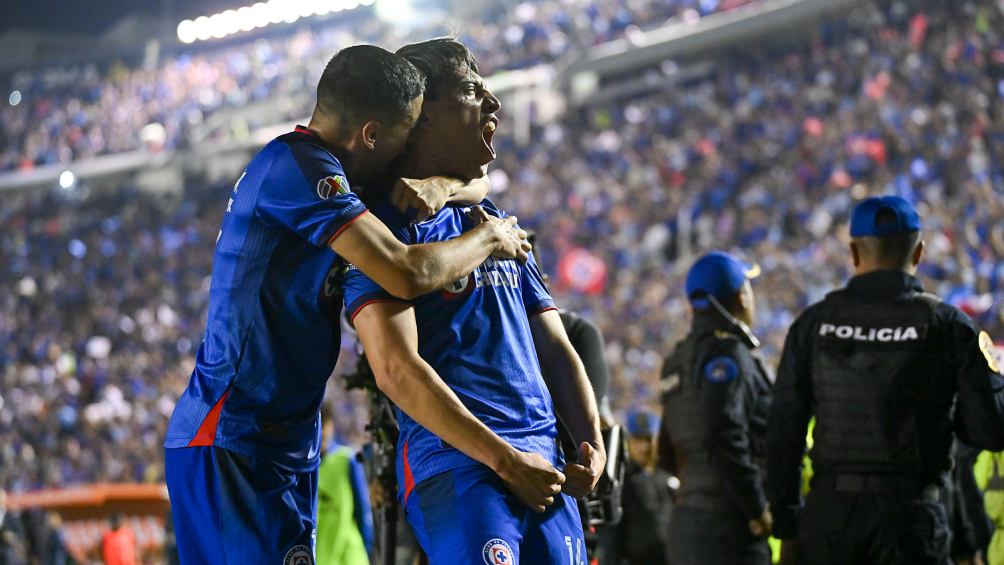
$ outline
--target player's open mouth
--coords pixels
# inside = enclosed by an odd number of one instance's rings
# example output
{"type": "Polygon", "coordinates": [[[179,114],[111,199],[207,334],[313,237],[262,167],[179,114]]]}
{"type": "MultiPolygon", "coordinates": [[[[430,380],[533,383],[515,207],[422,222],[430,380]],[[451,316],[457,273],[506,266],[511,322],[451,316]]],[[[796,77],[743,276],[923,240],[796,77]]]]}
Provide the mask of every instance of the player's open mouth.
{"type": "Polygon", "coordinates": [[[492,142],[498,123],[498,119],[492,116],[482,128],[482,135],[483,141],[490,153],[493,159],[496,157],[496,153],[493,147],[492,142]]]}

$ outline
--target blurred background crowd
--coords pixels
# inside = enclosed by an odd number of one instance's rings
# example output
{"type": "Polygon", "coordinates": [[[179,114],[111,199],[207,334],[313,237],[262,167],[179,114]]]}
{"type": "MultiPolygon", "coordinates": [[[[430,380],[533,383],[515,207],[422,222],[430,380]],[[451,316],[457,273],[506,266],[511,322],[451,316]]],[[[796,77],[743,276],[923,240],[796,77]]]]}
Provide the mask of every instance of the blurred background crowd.
{"type": "MultiPolygon", "coordinates": [[[[928,246],[921,274],[928,290],[961,307],[998,341],[1004,340],[1004,0],[877,1],[847,17],[825,21],[799,41],[763,43],[717,56],[709,72],[654,92],[567,111],[560,119],[533,122],[528,145],[506,137],[505,108],[492,172],[493,200],[540,234],[541,258],[559,305],[593,319],[605,335],[615,414],[655,404],[660,360],[688,328],[688,306],[681,289],[689,259],[712,248],[736,251],[761,265],[755,330],[774,365],[788,326],[798,312],[851,275],[846,234],[851,202],[869,194],[894,193],[919,202],[928,246]]],[[[218,186],[190,179],[179,193],[158,195],[138,190],[41,191],[4,195],[0,218],[0,489],[16,492],[72,483],[163,481],[161,444],[168,416],[188,380],[203,329],[214,241],[232,182],[218,186]]],[[[189,144],[191,128],[215,111],[298,91],[311,91],[325,60],[339,47],[363,41],[396,46],[404,41],[386,23],[364,18],[349,24],[222,47],[181,50],[150,70],[125,64],[25,71],[9,78],[25,101],[0,109],[0,170],[22,169],[141,148],[143,125],[160,122],[169,148],[189,144]]],[[[557,60],[567,53],[676,18],[697,17],[746,3],[726,0],[545,0],[499,5],[456,28],[478,56],[483,74],[557,60]]],[[[364,440],[365,406],[334,379],[332,395],[341,441],[357,445],[364,440]]],[[[340,373],[355,363],[354,337],[345,333],[340,373]]],[[[277,110],[276,121],[307,115],[309,103],[277,110]]],[[[423,38],[437,31],[419,26],[407,39],[423,38]]]]}

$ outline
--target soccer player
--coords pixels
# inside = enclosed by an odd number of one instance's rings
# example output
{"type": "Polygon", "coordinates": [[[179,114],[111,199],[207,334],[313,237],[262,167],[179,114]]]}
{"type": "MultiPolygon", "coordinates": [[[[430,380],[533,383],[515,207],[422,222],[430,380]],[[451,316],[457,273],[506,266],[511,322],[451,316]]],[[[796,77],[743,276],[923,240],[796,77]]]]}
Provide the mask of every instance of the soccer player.
{"type": "MultiPolygon", "coordinates": [[[[432,563],[584,563],[583,530],[573,497],[585,496],[595,485],[605,460],[596,405],[582,364],[568,340],[557,311],[531,255],[525,266],[511,260],[490,259],[444,288],[409,301],[396,298],[360,270],[350,268],[345,281],[345,300],[380,387],[397,406],[401,433],[398,443],[398,477],[407,518],[432,563]],[[579,461],[565,466],[557,444],[555,408],[579,447],[579,461]]],[[[495,155],[492,143],[500,103],[479,78],[475,59],[463,45],[453,39],[438,39],[404,47],[398,52],[426,74],[427,99],[401,168],[406,175],[451,174],[466,178],[478,177],[495,155]]],[[[505,215],[485,199],[481,211],[469,215],[465,206],[448,206],[426,221],[415,224],[378,195],[372,202],[374,212],[405,243],[448,241],[467,233],[487,217],[505,215]]]]}
{"type": "Polygon", "coordinates": [[[326,384],[339,353],[339,278],[349,260],[398,297],[411,298],[441,287],[474,269],[491,254],[524,260],[529,247],[513,221],[489,221],[464,238],[430,245],[405,246],[350,192],[348,177],[363,184],[379,178],[402,150],[421,109],[424,86],[420,73],[403,58],[371,45],[343,49],[329,61],[318,84],[316,109],[308,125],[270,141],[250,163],[234,187],[216,244],[206,332],[189,385],[174,410],[165,439],[166,475],[181,558],[184,563],[264,563],[309,564],[313,562],[320,433],[319,410],[326,384]]]}

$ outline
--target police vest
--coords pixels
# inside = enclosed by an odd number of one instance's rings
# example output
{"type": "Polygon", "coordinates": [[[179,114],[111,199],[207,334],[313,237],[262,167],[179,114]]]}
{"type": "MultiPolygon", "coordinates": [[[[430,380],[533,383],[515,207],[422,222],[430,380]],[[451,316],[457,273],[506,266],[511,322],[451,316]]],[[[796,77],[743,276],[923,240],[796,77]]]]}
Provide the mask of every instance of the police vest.
{"type": "MultiPolygon", "coordinates": [[[[662,427],[669,433],[681,486],[677,494],[681,500],[698,495],[718,496],[725,493],[723,479],[714,464],[716,446],[712,428],[722,408],[723,388],[705,379],[703,363],[708,360],[711,349],[723,340],[739,341],[737,337],[721,330],[711,331],[694,331],[679,343],[663,364],[661,376],[663,407],[662,427]]],[[[754,408],[751,415],[750,429],[752,433],[751,445],[754,457],[764,456],[763,441],[766,423],[766,414],[769,405],[765,403],[760,409],[754,408]]],[[[754,372],[763,372],[747,354],[739,365],[740,378],[754,372]]]]}
{"type": "Polygon", "coordinates": [[[847,473],[904,476],[933,481],[951,467],[950,450],[953,432],[951,414],[955,388],[953,373],[943,360],[943,341],[936,323],[935,312],[939,300],[931,295],[915,293],[880,302],[863,302],[842,290],[830,294],[820,305],[815,320],[811,362],[814,411],[816,418],[812,459],[818,473],[847,473]]]}

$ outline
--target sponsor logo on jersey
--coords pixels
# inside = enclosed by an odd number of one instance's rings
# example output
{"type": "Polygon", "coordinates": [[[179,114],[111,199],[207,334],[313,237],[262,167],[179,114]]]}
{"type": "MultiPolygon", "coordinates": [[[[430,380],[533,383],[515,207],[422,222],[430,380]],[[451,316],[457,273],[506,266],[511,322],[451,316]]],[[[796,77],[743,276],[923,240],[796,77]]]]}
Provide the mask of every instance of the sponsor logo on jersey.
{"type": "Polygon", "coordinates": [[[337,175],[325,177],[319,180],[316,188],[318,196],[322,199],[326,199],[335,194],[345,194],[349,192],[349,185],[347,180],[344,176],[337,175]]]}
{"type": "Polygon", "coordinates": [[[489,286],[498,287],[507,287],[519,289],[521,280],[520,266],[514,261],[495,259],[490,257],[472,273],[454,282],[442,289],[442,297],[448,300],[468,294],[475,289],[489,286]]]}
{"type": "Polygon", "coordinates": [[[896,342],[915,341],[920,339],[921,332],[914,326],[872,328],[824,323],[820,325],[819,337],[834,337],[838,339],[866,342],[896,342]]]}
{"type": "Polygon", "coordinates": [[[483,558],[486,565],[515,565],[515,560],[513,552],[511,548],[507,542],[498,538],[489,540],[484,546],[483,551],[483,558]]]}
{"type": "Polygon", "coordinates": [[[508,259],[501,260],[490,257],[473,272],[475,287],[480,288],[487,286],[493,286],[497,287],[506,286],[513,288],[519,288],[520,284],[520,267],[514,260],[508,259]]]}
{"type": "Polygon", "coordinates": [[[298,545],[291,548],[286,554],[283,561],[283,565],[314,565],[314,556],[311,548],[304,545],[298,545]]]}

